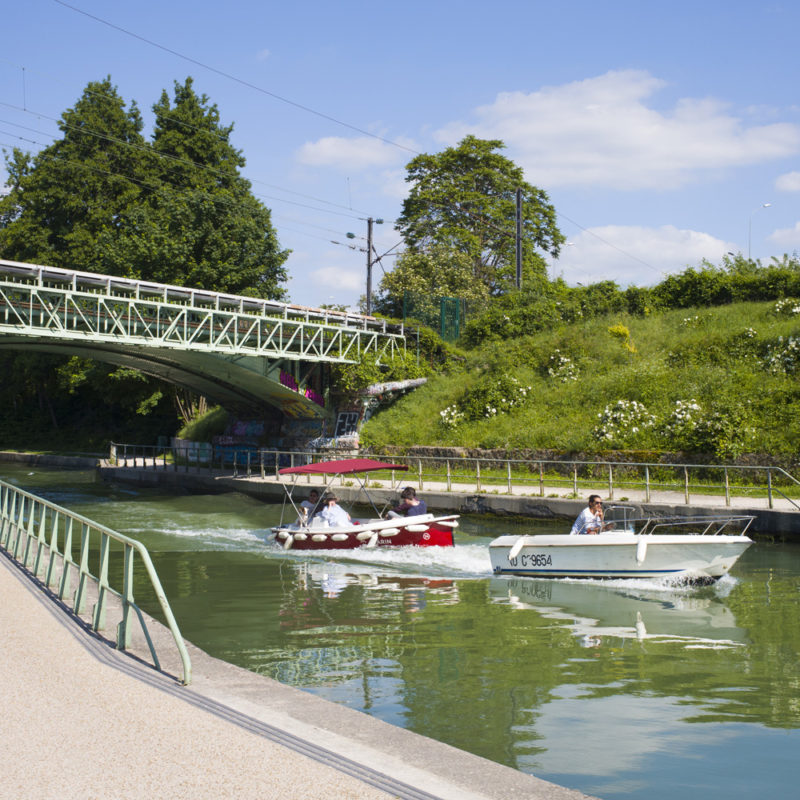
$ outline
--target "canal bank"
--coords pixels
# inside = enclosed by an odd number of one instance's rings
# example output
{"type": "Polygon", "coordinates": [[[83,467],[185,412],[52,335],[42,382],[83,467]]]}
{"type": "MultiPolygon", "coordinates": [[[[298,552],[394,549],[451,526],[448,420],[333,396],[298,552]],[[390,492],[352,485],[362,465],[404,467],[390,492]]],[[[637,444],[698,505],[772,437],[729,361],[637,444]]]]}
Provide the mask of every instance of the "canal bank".
{"type": "MultiPolygon", "coordinates": [[[[779,497],[773,501],[774,508],[768,508],[766,498],[731,497],[728,504],[722,495],[697,495],[688,505],[680,492],[663,492],[646,500],[644,491],[629,490],[624,497],[607,498],[611,502],[634,505],[645,515],[664,516],[703,516],[724,514],[751,515],[755,518],[749,532],[758,537],[800,541],[800,514],[792,502],[779,497]]],[[[525,493],[518,489],[511,493],[448,490],[443,483],[427,482],[418,492],[425,500],[430,509],[461,514],[483,514],[571,522],[586,505],[586,498],[565,497],[563,488],[550,487],[545,489],[545,497],[538,493],[525,493]]],[[[175,491],[210,492],[238,491],[265,502],[282,502],[285,494],[282,482],[271,476],[247,476],[215,475],[204,469],[182,467],[178,470],[165,468],[116,466],[103,459],[97,466],[98,475],[105,481],[115,481],[143,486],[174,487],[175,491]]],[[[397,499],[397,491],[372,479],[369,492],[378,503],[394,503],[397,499]]],[[[334,489],[344,502],[355,501],[361,490],[351,481],[337,479],[334,489]]],[[[295,491],[302,497],[313,487],[324,485],[318,476],[303,476],[295,491]]],[[[596,492],[606,499],[606,493],[599,486],[596,492]]]]}

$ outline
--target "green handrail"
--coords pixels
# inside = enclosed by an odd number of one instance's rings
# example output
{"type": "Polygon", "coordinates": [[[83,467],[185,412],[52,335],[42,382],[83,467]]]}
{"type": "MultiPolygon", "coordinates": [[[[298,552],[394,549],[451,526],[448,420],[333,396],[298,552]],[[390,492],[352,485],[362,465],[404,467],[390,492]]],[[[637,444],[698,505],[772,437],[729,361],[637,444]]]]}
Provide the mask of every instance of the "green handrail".
{"type": "Polygon", "coordinates": [[[109,596],[117,597],[121,604],[121,618],[117,626],[116,641],[118,649],[124,650],[130,648],[132,633],[132,614],[138,619],[156,669],[161,670],[161,664],[144,616],[134,597],[134,568],[137,556],[146,573],[179,653],[183,671],[182,683],[187,686],[191,681],[191,661],[176,621],[147,549],[142,543],[28,492],[0,480],[0,547],[53,590],[61,601],[69,602],[72,573],[77,573],[78,585],[72,599],[72,609],[77,616],[84,612],[90,582],[97,587],[97,599],[92,613],[91,628],[96,631],[104,629],[109,596]],[[109,566],[112,540],[122,545],[123,553],[121,589],[113,588],[109,573],[109,566]],[[99,566],[97,575],[92,574],[89,566],[91,545],[94,540],[99,546],[99,566]],[[73,557],[73,547],[76,530],[80,537],[77,563],[73,557]],[[59,561],[62,569],[58,575],[59,561]]]}

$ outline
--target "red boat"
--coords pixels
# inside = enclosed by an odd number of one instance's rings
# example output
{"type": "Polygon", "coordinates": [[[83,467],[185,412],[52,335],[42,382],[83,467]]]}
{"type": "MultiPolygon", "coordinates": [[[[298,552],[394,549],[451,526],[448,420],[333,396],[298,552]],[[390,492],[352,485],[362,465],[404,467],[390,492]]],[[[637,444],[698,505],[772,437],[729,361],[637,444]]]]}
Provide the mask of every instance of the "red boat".
{"type": "MultiPolygon", "coordinates": [[[[454,546],[453,533],[458,524],[458,515],[439,516],[429,513],[410,516],[385,516],[377,507],[367,491],[364,475],[379,470],[407,471],[407,465],[390,464],[369,459],[346,459],[337,461],[321,462],[281,469],[278,474],[295,476],[295,481],[284,485],[289,506],[285,503],[281,524],[271,529],[277,541],[287,550],[318,550],[368,548],[379,546],[454,546]],[[336,478],[346,475],[355,479],[375,512],[374,518],[352,519],[346,524],[332,526],[318,513],[305,514],[296,497],[299,492],[297,477],[310,474],[327,476],[329,480],[323,491],[327,491],[336,478]],[[287,508],[293,509],[291,523],[284,524],[287,508]]],[[[302,491],[307,491],[316,487],[304,487],[302,491]]]]}

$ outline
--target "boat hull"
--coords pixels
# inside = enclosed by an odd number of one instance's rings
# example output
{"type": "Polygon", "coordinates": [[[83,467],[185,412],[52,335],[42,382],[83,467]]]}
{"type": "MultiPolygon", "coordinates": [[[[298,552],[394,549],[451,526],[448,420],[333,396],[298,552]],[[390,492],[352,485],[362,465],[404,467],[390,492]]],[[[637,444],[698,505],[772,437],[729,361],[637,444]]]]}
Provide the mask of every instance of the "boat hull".
{"type": "Polygon", "coordinates": [[[523,536],[504,536],[494,540],[489,548],[493,571],[497,574],[560,578],[659,578],[670,577],[707,582],[716,580],[726,574],[753,541],[745,535],[717,535],[685,534],[673,535],[621,533],[605,533],[592,536],[543,535],[523,536]]]}
{"type": "Polygon", "coordinates": [[[454,530],[458,524],[456,516],[436,517],[429,515],[382,520],[368,520],[343,528],[335,528],[311,526],[306,527],[296,525],[272,528],[276,541],[287,550],[346,550],[364,547],[409,546],[454,546],[454,530]]]}

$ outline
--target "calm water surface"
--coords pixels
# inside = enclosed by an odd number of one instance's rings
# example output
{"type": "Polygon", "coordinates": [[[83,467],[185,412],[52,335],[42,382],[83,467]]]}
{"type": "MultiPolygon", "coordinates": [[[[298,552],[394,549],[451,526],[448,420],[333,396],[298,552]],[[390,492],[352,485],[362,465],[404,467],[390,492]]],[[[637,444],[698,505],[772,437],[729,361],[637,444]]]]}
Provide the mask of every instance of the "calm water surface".
{"type": "Polygon", "coordinates": [[[545,524],[463,518],[454,549],[375,550],[329,556],[286,553],[266,540],[267,528],[278,521],[280,509],[237,494],[180,496],[97,482],[91,473],[0,466],[0,476],[146,543],[184,636],[211,654],[334,701],[515,768],[605,798],[718,798],[795,796],[800,772],[800,545],[757,543],[746,552],[731,575],[712,587],[690,588],[640,581],[552,581],[492,577],[487,548],[490,538],[505,532],[547,531],[545,524]]]}

